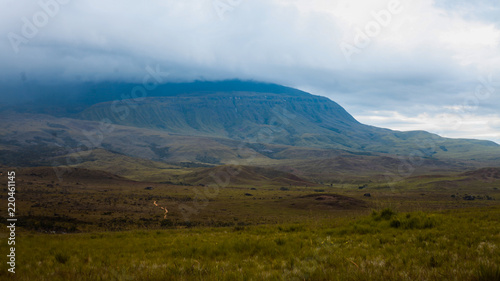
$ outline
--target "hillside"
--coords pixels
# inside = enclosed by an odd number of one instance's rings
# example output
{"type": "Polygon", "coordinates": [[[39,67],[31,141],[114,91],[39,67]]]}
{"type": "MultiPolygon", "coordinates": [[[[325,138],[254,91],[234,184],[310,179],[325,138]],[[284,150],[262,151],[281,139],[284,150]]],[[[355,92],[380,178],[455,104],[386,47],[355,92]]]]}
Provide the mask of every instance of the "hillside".
{"type": "Polygon", "coordinates": [[[69,157],[80,160],[74,163],[71,167],[83,168],[85,169],[103,171],[117,175],[128,179],[155,182],[180,182],[179,177],[184,174],[192,172],[197,168],[187,169],[179,165],[168,164],[163,162],[150,160],[127,156],[122,154],[112,152],[102,149],[95,149],[80,157],[75,153],[55,158],[55,162],[64,163],[64,158],[69,157]]]}
{"type": "Polygon", "coordinates": [[[272,84],[233,81],[203,83],[163,85],[141,100],[113,100],[125,86],[119,85],[103,87],[100,91],[92,91],[86,96],[75,96],[59,102],[49,99],[53,104],[43,107],[48,101],[38,103],[38,109],[60,108],[49,114],[40,114],[40,110],[28,106],[25,111],[0,111],[0,150],[1,164],[11,166],[65,166],[98,169],[134,179],[178,182],[182,176],[199,168],[228,164],[243,166],[260,166],[295,174],[308,180],[332,182],[339,178],[366,178],[383,179],[386,173],[408,174],[439,173],[449,171],[459,172],[474,168],[498,166],[500,162],[500,145],[487,141],[443,138],[437,135],[422,131],[400,132],[361,124],[338,104],[324,97],[316,96],[294,89],[272,84]],[[67,113],[76,109],[75,104],[79,106],[78,113],[67,113]],[[110,95],[101,95],[101,91],[108,91],[110,95]]]}
{"type": "Polygon", "coordinates": [[[229,165],[225,166],[220,166],[196,171],[183,176],[183,179],[190,184],[203,185],[217,185],[246,186],[250,186],[275,185],[288,187],[289,186],[316,186],[316,184],[302,179],[293,174],[279,171],[267,168],[263,168],[247,166],[242,166],[229,165]]]}
{"type": "Polygon", "coordinates": [[[93,105],[80,113],[79,118],[93,121],[108,120],[115,124],[133,127],[144,128],[182,135],[224,138],[252,143],[274,144],[301,147],[328,149],[338,149],[356,152],[371,152],[401,155],[414,155],[420,157],[435,157],[441,159],[484,160],[500,161],[500,146],[493,142],[487,141],[445,138],[423,131],[400,132],[361,124],[339,105],[330,99],[301,92],[289,93],[285,92],[273,93],[270,88],[268,92],[229,91],[223,89],[218,92],[214,86],[211,91],[192,92],[174,95],[167,93],[162,97],[149,97],[139,100],[132,100],[105,102],[93,105]]]}
{"type": "MultiPolygon", "coordinates": [[[[85,168],[67,168],[65,175],[65,181],[78,182],[82,183],[98,181],[103,182],[114,182],[118,181],[129,182],[129,180],[111,173],[105,172],[106,171],[83,169],[85,168]]],[[[57,170],[52,167],[30,167],[26,168],[16,169],[16,177],[22,178],[22,181],[32,181],[49,182],[53,183],[58,180],[57,174],[57,170]]]]}
{"type": "Polygon", "coordinates": [[[297,146],[314,147],[345,148],[353,146],[354,142],[348,138],[358,138],[357,134],[351,134],[351,129],[360,125],[356,120],[337,104],[325,98],[311,95],[291,96],[284,94],[241,92],[226,92],[206,93],[195,94],[172,97],[148,98],[136,104],[129,114],[120,114],[113,110],[113,103],[102,103],[91,107],[80,114],[82,119],[98,121],[106,118],[116,124],[150,129],[161,130],[176,134],[221,137],[252,142],[272,143],[297,146]],[[328,139],[322,139],[322,136],[328,136],[328,139]]]}

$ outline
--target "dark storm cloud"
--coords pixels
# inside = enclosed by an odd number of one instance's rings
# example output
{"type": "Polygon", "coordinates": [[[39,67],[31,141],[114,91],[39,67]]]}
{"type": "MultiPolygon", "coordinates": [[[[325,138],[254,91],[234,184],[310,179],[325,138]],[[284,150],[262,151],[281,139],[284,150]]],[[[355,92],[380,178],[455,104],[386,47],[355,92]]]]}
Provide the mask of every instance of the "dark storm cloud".
{"type": "MultiPolygon", "coordinates": [[[[494,1],[482,1],[471,3],[464,1],[412,1],[382,0],[378,1],[274,0],[219,0],[149,1],[145,3],[134,1],[84,1],[70,0],[8,1],[1,2],[0,33],[4,35],[0,45],[0,80],[3,97],[19,92],[26,98],[36,93],[36,85],[96,81],[140,82],[147,66],[159,66],[174,81],[211,80],[239,78],[284,84],[330,97],[367,123],[376,111],[394,111],[411,119],[423,113],[433,116],[454,108],[456,115],[461,104],[475,97],[475,88],[481,85],[480,78],[491,75],[492,93],[488,98],[477,100],[479,109],[467,112],[469,118],[498,118],[495,109],[500,108],[499,89],[500,73],[500,30],[497,17],[500,5],[494,1]]],[[[489,130],[493,128],[484,127],[482,135],[489,130]]]]}

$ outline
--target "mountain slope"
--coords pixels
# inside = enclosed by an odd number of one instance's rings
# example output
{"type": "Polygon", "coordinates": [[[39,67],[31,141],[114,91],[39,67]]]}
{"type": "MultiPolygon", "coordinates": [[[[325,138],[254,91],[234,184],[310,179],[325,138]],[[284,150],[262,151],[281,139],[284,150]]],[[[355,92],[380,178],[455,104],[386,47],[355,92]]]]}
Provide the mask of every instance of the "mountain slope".
{"type": "Polygon", "coordinates": [[[260,186],[263,184],[273,185],[314,186],[318,184],[316,184],[302,179],[293,174],[288,173],[267,168],[263,168],[247,166],[226,165],[228,166],[218,166],[216,167],[203,169],[183,176],[183,179],[190,184],[217,185],[225,188],[225,184],[233,186],[250,186],[248,185],[260,186]]]}
{"type": "Polygon", "coordinates": [[[310,180],[338,178],[346,174],[357,177],[371,177],[383,175],[387,172],[403,175],[422,172],[461,171],[473,168],[496,166],[500,163],[500,146],[492,142],[476,140],[448,139],[423,131],[402,132],[365,125],[358,122],[338,104],[328,99],[278,85],[240,82],[209,82],[205,83],[162,85],[157,89],[175,89],[164,92],[157,90],[147,97],[137,100],[111,100],[119,94],[111,86],[109,96],[93,94],[73,99],[82,109],[78,114],[68,113],[65,107],[69,102],[54,103],[50,106],[59,108],[56,115],[20,113],[6,111],[0,112],[0,164],[12,166],[36,166],[43,165],[94,168],[125,175],[128,170],[113,167],[119,163],[145,172],[151,166],[156,172],[150,172],[150,180],[162,180],[178,173],[160,175],[164,164],[139,161],[133,163],[135,158],[139,158],[173,164],[178,167],[191,168],[228,164],[267,167],[293,173],[310,180]]]}
{"type": "Polygon", "coordinates": [[[207,91],[169,96],[144,98],[139,101],[133,100],[106,102],[93,105],[79,114],[79,118],[96,121],[108,120],[115,124],[163,131],[176,134],[224,138],[252,143],[261,143],[329,149],[340,149],[358,152],[372,152],[444,158],[460,159],[465,160],[487,158],[491,160],[500,160],[500,145],[488,141],[449,139],[422,131],[402,132],[379,128],[362,124],[357,121],[338,104],[326,98],[302,92],[290,93],[266,92],[207,91]]]}
{"type": "Polygon", "coordinates": [[[352,128],[360,125],[356,120],[337,104],[325,98],[310,95],[297,97],[275,94],[266,94],[242,92],[230,93],[205,93],[197,95],[155,98],[148,98],[133,105],[126,113],[118,112],[120,108],[112,102],[95,105],[81,113],[81,118],[96,121],[105,119],[110,120],[115,124],[161,130],[177,134],[222,137],[233,139],[243,139],[258,142],[305,146],[316,146],[314,142],[329,143],[333,146],[349,147],[352,141],[346,138],[352,128]],[[316,136],[328,136],[330,139],[319,140],[312,140],[316,136]],[[272,138],[271,142],[266,140],[272,138]]]}

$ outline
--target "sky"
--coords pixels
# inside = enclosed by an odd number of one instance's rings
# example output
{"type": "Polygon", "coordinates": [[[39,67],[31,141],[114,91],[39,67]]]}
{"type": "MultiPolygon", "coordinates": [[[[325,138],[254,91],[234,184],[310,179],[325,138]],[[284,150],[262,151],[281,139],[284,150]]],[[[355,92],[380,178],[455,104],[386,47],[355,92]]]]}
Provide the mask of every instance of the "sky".
{"type": "Polygon", "coordinates": [[[486,139],[500,143],[500,2],[491,0],[468,1],[462,0],[183,0],[116,1],[103,0],[0,0],[0,95],[29,83],[48,83],[116,81],[141,82],[148,66],[169,74],[166,80],[174,82],[184,81],[238,79],[278,83],[328,97],[341,105],[359,121],[366,124],[398,130],[426,130],[446,137],[486,139]]]}

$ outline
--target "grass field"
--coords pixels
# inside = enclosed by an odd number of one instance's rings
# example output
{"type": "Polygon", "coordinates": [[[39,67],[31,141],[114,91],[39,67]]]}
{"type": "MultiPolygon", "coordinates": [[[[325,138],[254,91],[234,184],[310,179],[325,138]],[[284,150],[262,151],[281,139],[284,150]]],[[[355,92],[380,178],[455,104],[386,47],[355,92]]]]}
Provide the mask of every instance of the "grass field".
{"type": "MultiPolygon", "coordinates": [[[[97,171],[73,169],[67,173],[64,181],[57,181],[51,168],[18,169],[16,203],[19,221],[16,242],[16,275],[9,273],[5,262],[0,265],[0,280],[500,280],[500,188],[497,169],[486,169],[470,173],[413,177],[393,184],[369,182],[363,185],[347,184],[313,186],[297,181],[298,185],[283,186],[282,182],[275,180],[256,185],[215,186],[140,182],[97,171]],[[163,210],[154,205],[154,201],[170,210],[165,220],[163,210]]],[[[8,254],[7,229],[3,226],[0,232],[0,253],[8,254]]],[[[1,204],[6,206],[6,197],[2,193],[1,204]]],[[[235,182],[245,182],[243,178],[235,178],[235,182]]]]}
{"type": "MultiPolygon", "coordinates": [[[[25,232],[19,234],[18,252],[18,267],[15,280],[500,280],[500,224],[500,209],[496,207],[464,209],[459,211],[396,213],[389,209],[356,218],[341,218],[333,220],[307,221],[297,224],[156,230],[141,230],[107,233],[103,232],[53,235],[25,232]]],[[[5,281],[9,277],[6,266],[2,264],[0,277],[5,281]]],[[[7,252],[6,245],[2,244],[1,251],[7,252]]]]}

